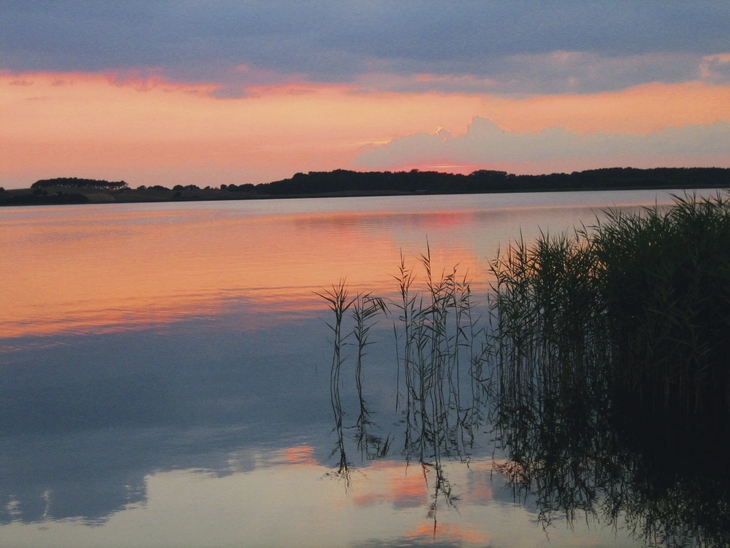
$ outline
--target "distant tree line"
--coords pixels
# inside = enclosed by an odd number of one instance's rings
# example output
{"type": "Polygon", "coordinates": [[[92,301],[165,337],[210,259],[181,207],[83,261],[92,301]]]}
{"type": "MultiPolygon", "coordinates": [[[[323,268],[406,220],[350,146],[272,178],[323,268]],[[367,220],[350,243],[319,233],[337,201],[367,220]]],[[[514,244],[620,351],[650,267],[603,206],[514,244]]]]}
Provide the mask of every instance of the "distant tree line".
{"type": "Polygon", "coordinates": [[[140,186],[132,190],[125,181],[112,181],[67,177],[39,180],[26,189],[0,190],[0,205],[15,205],[81,203],[96,202],[101,193],[113,193],[112,202],[190,200],[261,199],[283,197],[433,194],[506,193],[513,192],[657,189],[730,188],[730,168],[605,168],[578,172],[537,175],[517,175],[495,170],[479,170],[467,175],[415,170],[398,172],[360,172],[339,169],[327,172],[298,173],[290,178],[263,184],[222,184],[220,188],[178,184],[171,189],[162,185],[140,186]],[[76,192],[60,190],[64,188],[76,188],[76,192]]]}
{"type": "Polygon", "coordinates": [[[414,170],[406,172],[359,172],[344,170],[321,172],[298,173],[288,179],[257,185],[253,188],[257,194],[278,195],[298,195],[340,193],[386,193],[391,192],[448,194],[527,191],[674,188],[730,187],[730,168],[661,168],[647,169],[625,168],[606,168],[578,172],[541,175],[514,175],[503,171],[481,170],[466,175],[414,170]]]}
{"type": "Polygon", "coordinates": [[[246,184],[237,185],[233,184],[222,184],[220,188],[229,192],[255,192],[261,187],[267,185],[260,185],[256,186],[247,182],[246,184]]]}
{"type": "Polygon", "coordinates": [[[15,194],[6,199],[0,200],[0,205],[52,205],[75,204],[80,204],[89,203],[89,198],[83,194],[75,193],[68,193],[60,192],[49,194],[45,190],[36,189],[32,194],[15,194]]]}
{"type": "Polygon", "coordinates": [[[37,181],[31,185],[30,189],[40,189],[52,187],[68,187],[105,190],[120,190],[128,188],[127,182],[123,181],[112,182],[104,180],[88,179],[72,177],[62,177],[60,178],[46,179],[37,181]]]}

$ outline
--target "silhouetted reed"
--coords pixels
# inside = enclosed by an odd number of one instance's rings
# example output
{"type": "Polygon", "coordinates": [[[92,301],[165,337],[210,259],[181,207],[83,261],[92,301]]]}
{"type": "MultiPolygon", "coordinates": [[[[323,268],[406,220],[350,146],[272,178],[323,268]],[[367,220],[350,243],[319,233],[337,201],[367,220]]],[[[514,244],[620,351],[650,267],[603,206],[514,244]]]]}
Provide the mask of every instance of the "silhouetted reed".
{"type": "Polygon", "coordinates": [[[615,405],[623,405],[635,412],[662,413],[727,423],[730,419],[730,249],[730,201],[719,196],[707,199],[675,198],[675,205],[663,213],[654,207],[636,215],[609,210],[608,219],[590,230],[576,230],[573,235],[542,236],[530,247],[520,240],[491,263],[496,280],[493,314],[498,346],[496,365],[502,393],[519,387],[523,406],[535,401],[525,384],[556,387],[563,397],[610,391],[615,405]]]}
{"type": "Polygon", "coordinates": [[[463,382],[469,377],[474,363],[476,338],[479,332],[472,311],[470,283],[466,277],[458,278],[456,267],[450,272],[434,276],[429,248],[419,259],[424,273],[422,292],[412,291],[415,275],[413,269],[406,268],[402,259],[397,279],[399,286],[400,300],[392,304],[400,312],[394,329],[400,375],[405,384],[404,405],[406,432],[404,439],[404,453],[423,462],[440,459],[441,455],[456,456],[465,455],[465,445],[471,442],[472,437],[465,421],[465,417],[474,417],[468,412],[475,407],[470,399],[462,403],[463,382]]]}
{"type": "Polygon", "coordinates": [[[381,435],[374,434],[371,430],[372,423],[363,391],[363,362],[366,348],[370,343],[369,334],[375,320],[380,313],[387,314],[388,310],[386,305],[382,298],[374,297],[369,293],[364,294],[358,294],[353,303],[353,313],[354,326],[352,333],[357,343],[357,358],[355,372],[355,381],[359,405],[359,414],[355,425],[357,446],[363,456],[369,460],[385,456],[389,450],[390,440],[389,435],[383,439],[381,435]]]}
{"type": "Polygon", "coordinates": [[[644,215],[628,215],[616,210],[610,211],[608,221],[599,225],[591,236],[592,252],[599,267],[595,276],[613,350],[612,383],[625,398],[623,404],[638,404],[649,410],[667,409],[681,415],[720,418],[727,424],[730,407],[730,280],[730,201],[718,195],[713,198],[699,199],[692,197],[676,198],[674,206],[664,213],[655,208],[645,210],[644,215]]]}
{"type": "Polygon", "coordinates": [[[385,456],[393,438],[375,435],[363,388],[364,357],[370,330],[377,315],[392,313],[397,375],[395,409],[402,414],[402,453],[408,463],[418,461],[425,475],[434,470],[431,514],[434,519],[439,499],[453,505],[454,499],[441,459],[469,460],[475,435],[490,420],[497,443],[507,452],[508,460],[496,467],[505,474],[517,497],[535,497],[544,525],[560,514],[571,523],[579,516],[628,529],[647,542],[669,545],[730,546],[730,477],[726,464],[730,459],[725,442],[730,430],[730,202],[719,195],[709,199],[677,198],[669,209],[648,208],[638,215],[609,210],[605,221],[556,236],[541,234],[533,244],[518,240],[490,262],[495,281],[488,297],[485,326],[475,311],[469,280],[454,269],[435,275],[429,247],[419,260],[420,269],[412,268],[402,256],[396,276],[397,297],[386,302],[366,293],[349,300],[344,282],[322,295],[335,313],[331,389],[341,455],[340,468],[347,468],[339,391],[343,340],[354,334],[358,351],[354,375],[360,409],[356,425],[358,445],[367,459],[385,456]],[[353,305],[354,329],[346,334],[342,329],[343,315],[353,305]]]}
{"type": "Polygon", "coordinates": [[[338,284],[317,294],[325,300],[334,316],[334,321],[327,324],[332,333],[333,354],[330,375],[330,391],[331,403],[335,424],[334,430],[337,436],[337,442],[332,454],[339,453],[338,475],[344,478],[349,486],[349,462],[347,458],[345,447],[343,419],[344,413],[340,396],[340,374],[344,359],[342,352],[343,344],[348,335],[343,335],[343,320],[348,309],[356,302],[357,298],[350,298],[348,292],[346,281],[342,278],[338,284]]]}
{"type": "Polygon", "coordinates": [[[730,414],[728,353],[730,338],[730,203],[720,196],[711,199],[677,198],[674,206],[663,212],[654,207],[632,215],[610,210],[607,220],[590,230],[583,228],[570,235],[542,236],[530,246],[519,240],[491,263],[496,278],[492,309],[493,330],[491,335],[497,391],[493,413],[496,435],[510,458],[501,468],[519,496],[535,496],[544,524],[557,513],[572,522],[579,513],[618,527],[622,521],[642,540],[658,544],[724,546],[730,542],[730,477],[725,469],[730,453],[724,449],[730,414]]]}
{"type": "Polygon", "coordinates": [[[367,404],[363,381],[366,368],[365,359],[371,328],[379,315],[393,313],[393,334],[396,356],[396,379],[395,411],[402,414],[402,453],[407,463],[417,462],[432,493],[429,514],[436,528],[439,504],[453,505],[456,499],[442,464],[442,458],[468,459],[475,432],[484,416],[476,402],[484,393],[482,383],[473,379],[474,371],[482,372],[484,356],[482,332],[474,313],[469,279],[458,276],[456,268],[435,277],[429,248],[419,259],[423,280],[416,281],[416,269],[406,265],[403,256],[395,277],[398,297],[387,301],[364,292],[350,299],[344,282],[319,295],[326,300],[334,314],[334,322],[329,325],[334,336],[331,389],[337,436],[337,446],[333,454],[339,452],[338,476],[349,475],[350,465],[346,455],[345,431],[352,428],[358,448],[365,459],[382,458],[388,454],[394,433],[385,434],[373,421],[367,404]],[[350,426],[344,426],[339,377],[344,361],[343,348],[351,335],[356,351],[354,377],[359,405],[358,419],[350,426]],[[351,330],[345,328],[346,311],[352,308],[351,330]]]}

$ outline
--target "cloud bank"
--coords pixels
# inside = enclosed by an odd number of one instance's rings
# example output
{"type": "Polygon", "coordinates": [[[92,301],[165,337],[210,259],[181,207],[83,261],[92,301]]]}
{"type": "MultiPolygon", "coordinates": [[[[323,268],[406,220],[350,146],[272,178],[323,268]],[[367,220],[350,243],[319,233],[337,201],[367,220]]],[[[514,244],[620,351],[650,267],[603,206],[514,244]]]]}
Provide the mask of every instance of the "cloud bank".
{"type": "Polygon", "coordinates": [[[433,134],[420,133],[398,138],[360,154],[353,160],[353,166],[361,169],[378,170],[389,170],[407,167],[436,168],[440,166],[500,169],[525,173],[535,173],[618,166],[648,167],[701,166],[730,167],[730,123],[719,121],[709,125],[690,125],[679,128],[668,128],[645,135],[597,132],[583,135],[558,127],[543,130],[536,134],[504,131],[487,118],[475,117],[464,135],[454,136],[444,128],[433,134]]]}
{"type": "Polygon", "coordinates": [[[648,82],[676,82],[700,79],[727,82],[730,75],[726,54],[730,52],[730,3],[713,1],[677,2],[638,2],[569,0],[559,2],[534,1],[447,2],[415,0],[352,2],[298,1],[252,1],[108,0],[63,2],[3,0],[0,22],[0,69],[15,72],[99,72],[132,71],[159,76],[174,82],[219,84],[221,98],[242,95],[246,87],[296,80],[359,84],[363,90],[524,93],[593,92],[620,89],[648,82]]]}

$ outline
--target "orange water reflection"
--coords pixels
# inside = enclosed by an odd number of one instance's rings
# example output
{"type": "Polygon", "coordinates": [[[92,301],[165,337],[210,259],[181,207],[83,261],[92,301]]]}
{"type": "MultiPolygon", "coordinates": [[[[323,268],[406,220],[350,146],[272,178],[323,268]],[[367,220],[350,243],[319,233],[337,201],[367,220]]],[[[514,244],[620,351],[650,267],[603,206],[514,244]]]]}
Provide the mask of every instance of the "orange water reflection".
{"type": "Polygon", "coordinates": [[[427,541],[431,539],[446,540],[459,544],[466,543],[482,545],[488,545],[491,540],[490,535],[472,528],[466,527],[459,523],[443,523],[434,527],[433,522],[425,522],[420,524],[413,530],[406,532],[405,537],[409,539],[417,539],[421,541],[427,541]]]}
{"type": "MultiPolygon", "coordinates": [[[[158,325],[196,316],[208,316],[245,307],[253,312],[297,313],[325,308],[313,292],[346,277],[353,288],[380,292],[393,289],[392,275],[396,270],[403,244],[384,219],[363,213],[277,213],[270,204],[262,210],[256,203],[234,204],[103,206],[5,209],[0,217],[0,275],[5,284],[0,296],[0,330],[4,337],[61,333],[96,333],[158,325]]],[[[463,270],[478,271],[477,261],[469,250],[446,242],[431,242],[432,257],[437,265],[462,265],[463,270]]],[[[435,231],[436,227],[457,222],[458,215],[452,213],[399,220],[405,229],[435,231]]],[[[419,238],[419,252],[425,250],[426,238],[419,238]]]]}
{"type": "Polygon", "coordinates": [[[402,254],[423,280],[417,257],[429,247],[435,276],[458,265],[459,276],[467,273],[477,291],[485,291],[489,258],[503,245],[521,234],[528,241],[543,229],[556,234],[584,221],[591,223],[600,209],[620,203],[621,207],[670,202],[669,195],[648,191],[620,193],[553,193],[263,201],[3,208],[0,212],[0,332],[4,338],[71,333],[98,333],[165,325],[186,319],[237,313],[240,330],[324,310],[325,302],[314,294],[346,277],[352,291],[370,291],[385,297],[398,289],[393,279],[402,254]]]}
{"type": "Polygon", "coordinates": [[[423,506],[428,500],[427,480],[419,466],[407,467],[401,462],[395,461],[376,461],[368,466],[368,474],[377,474],[379,481],[372,484],[367,487],[361,487],[359,491],[355,492],[352,499],[355,506],[370,506],[376,504],[387,503],[398,509],[423,506]]]}

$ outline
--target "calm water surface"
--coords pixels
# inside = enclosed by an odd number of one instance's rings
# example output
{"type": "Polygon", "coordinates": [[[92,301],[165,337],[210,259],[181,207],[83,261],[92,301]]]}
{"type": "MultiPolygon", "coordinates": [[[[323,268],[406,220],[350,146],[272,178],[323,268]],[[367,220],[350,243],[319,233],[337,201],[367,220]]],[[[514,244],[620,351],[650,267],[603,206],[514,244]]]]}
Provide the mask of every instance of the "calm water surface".
{"type": "MultiPolygon", "coordinates": [[[[411,197],[16,208],[0,209],[0,510],[0,546],[503,546],[630,545],[627,533],[580,520],[571,528],[559,519],[544,531],[532,500],[517,499],[492,467],[498,460],[486,426],[478,431],[470,455],[442,461],[454,499],[441,497],[433,469],[406,462],[396,440],[382,458],[370,460],[353,445],[348,456],[349,474],[340,473],[329,388],[331,356],[326,303],[314,294],[345,278],[351,290],[393,295],[399,259],[417,268],[419,255],[429,249],[437,272],[457,270],[471,279],[479,301],[488,287],[487,261],[515,238],[533,239],[541,230],[557,233],[583,223],[591,226],[607,207],[631,208],[672,202],[667,192],[612,192],[411,197]]],[[[390,320],[382,319],[374,329],[364,374],[371,412],[384,431],[397,430],[399,416],[394,407],[397,382],[390,320]]],[[[348,422],[358,414],[351,381],[343,385],[343,404],[348,422]]]]}

